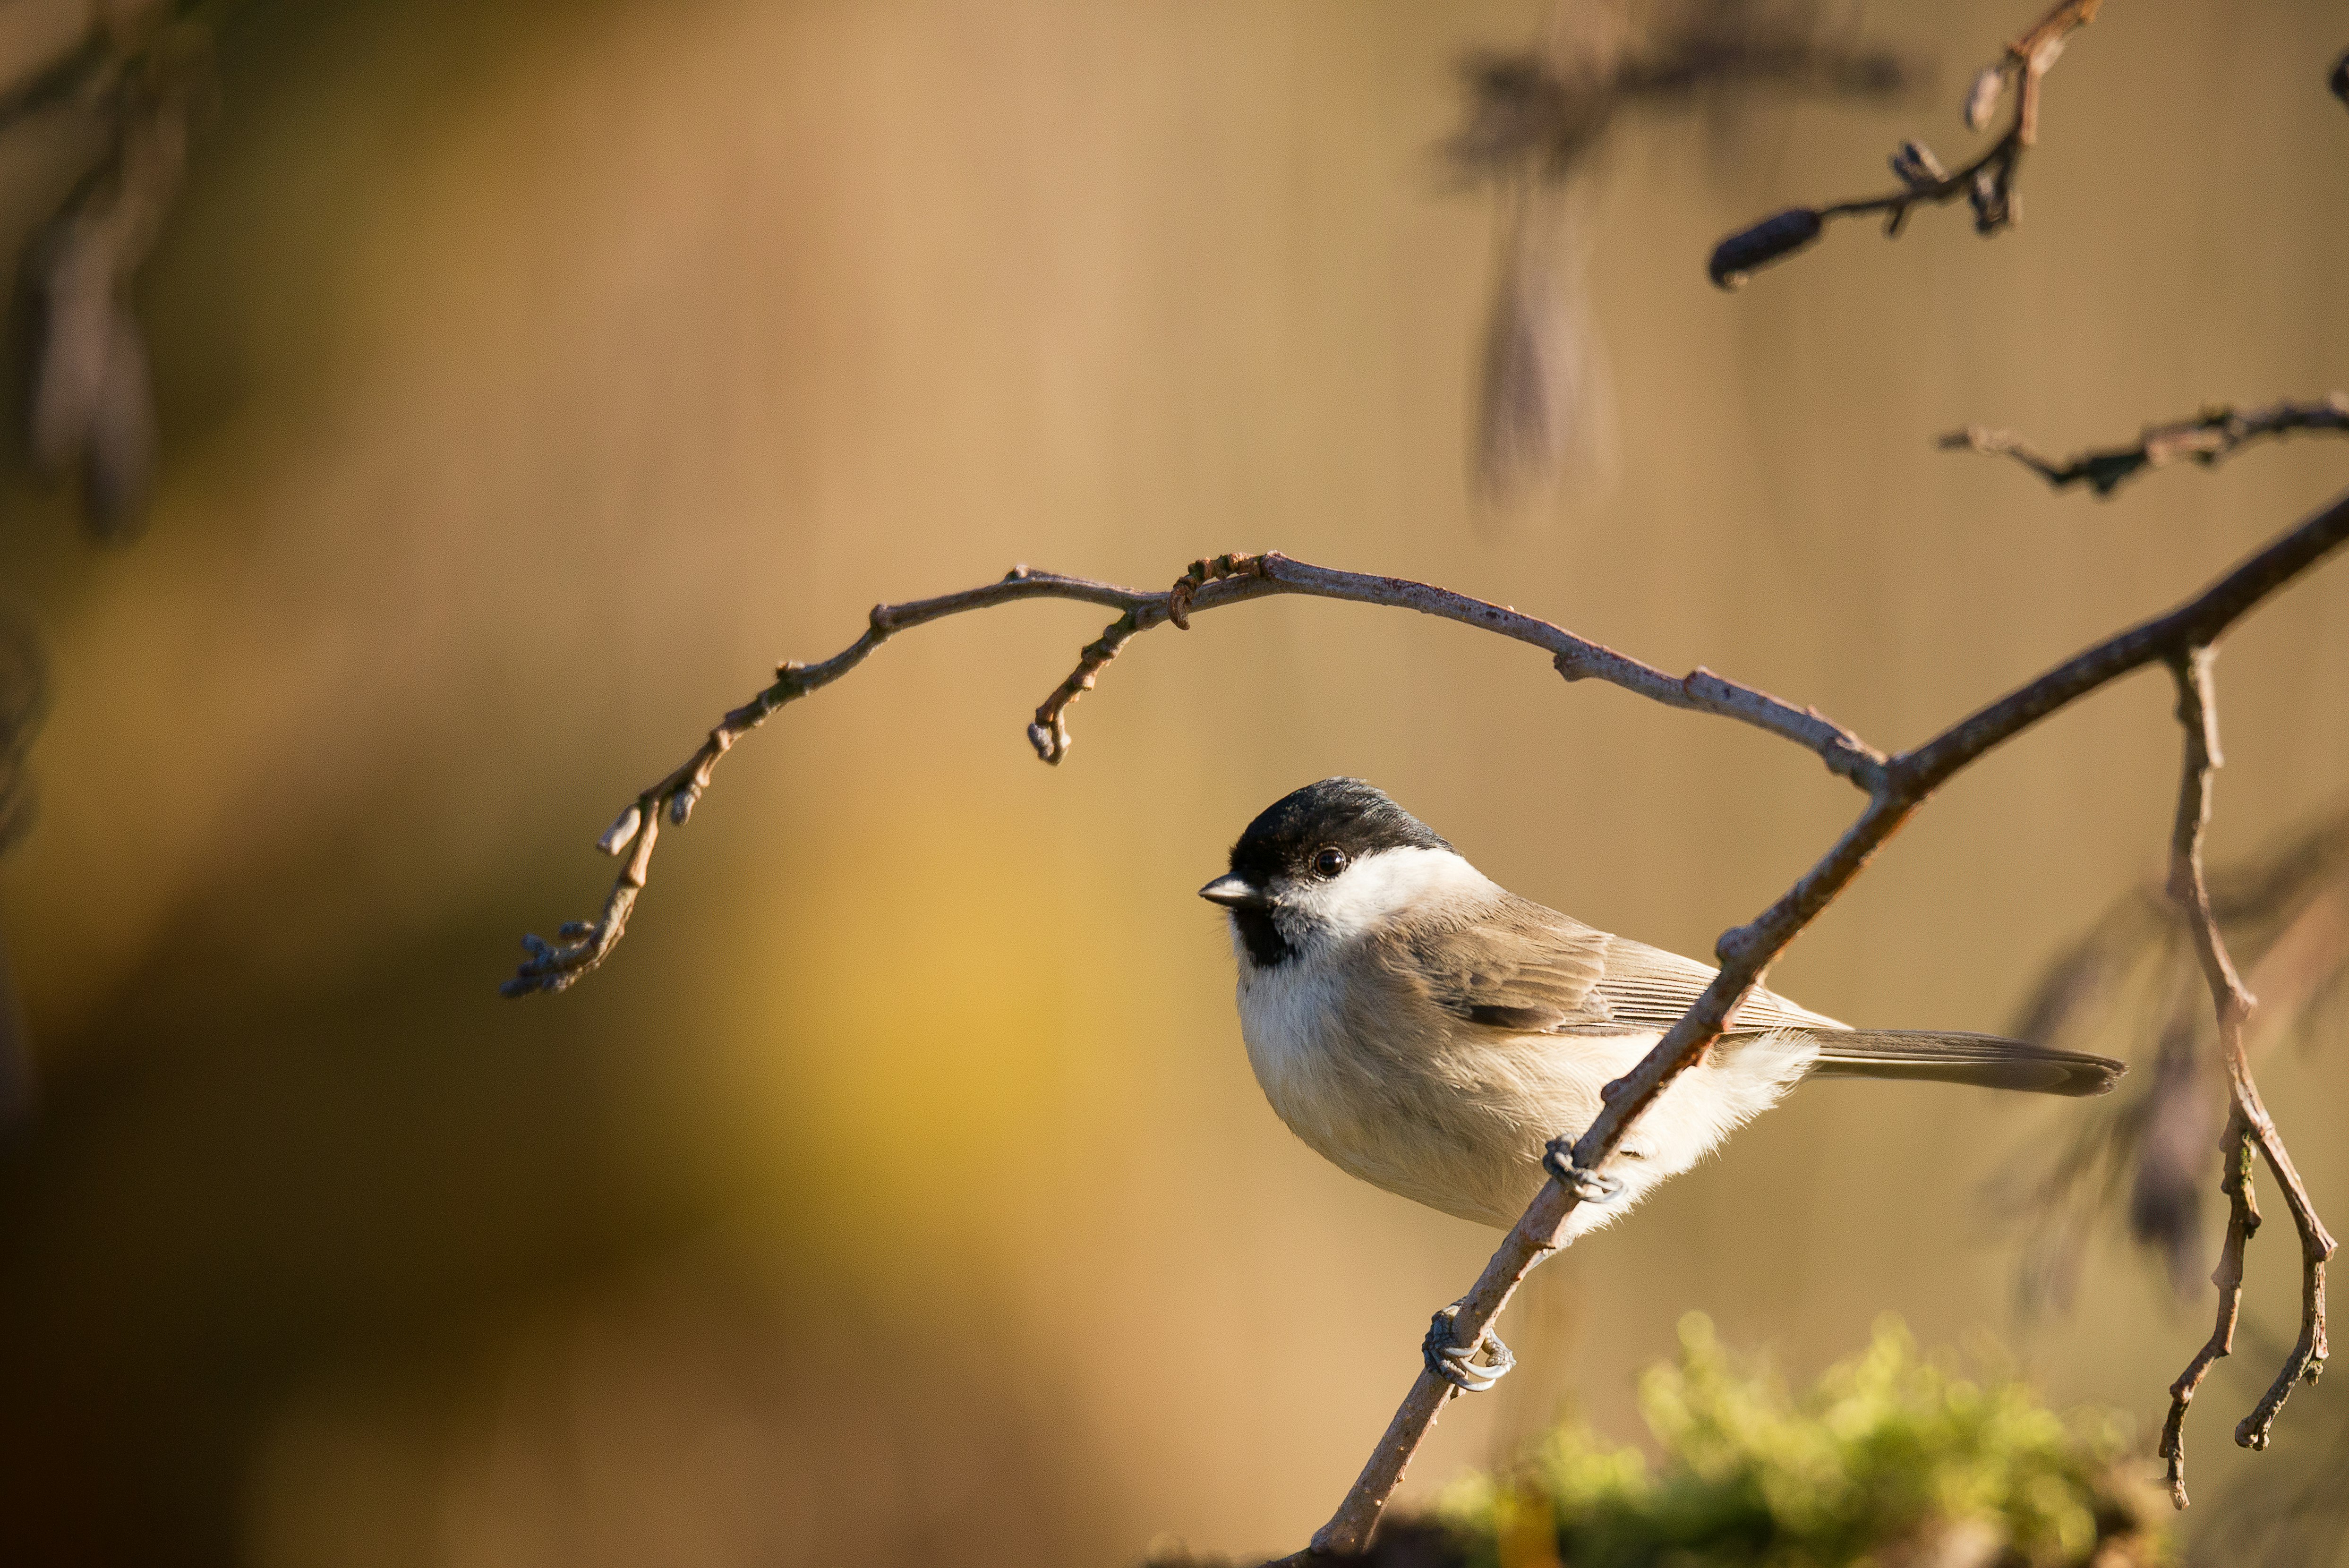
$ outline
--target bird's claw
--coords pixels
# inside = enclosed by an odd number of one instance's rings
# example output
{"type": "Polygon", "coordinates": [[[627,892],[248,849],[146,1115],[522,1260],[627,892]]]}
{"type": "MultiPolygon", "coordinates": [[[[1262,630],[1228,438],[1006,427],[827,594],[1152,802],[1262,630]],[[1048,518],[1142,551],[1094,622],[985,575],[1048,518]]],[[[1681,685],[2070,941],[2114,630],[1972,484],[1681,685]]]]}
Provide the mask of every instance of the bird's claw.
{"type": "Polygon", "coordinates": [[[1575,1162],[1573,1139],[1562,1137],[1547,1143],[1541,1162],[1544,1170],[1584,1202],[1602,1204],[1619,1196],[1623,1189],[1622,1182],[1596,1170],[1584,1168],[1575,1162]]]}
{"type": "Polygon", "coordinates": [[[1430,1328],[1423,1343],[1423,1356],[1427,1370],[1459,1390],[1474,1394],[1488,1390],[1516,1365],[1513,1353],[1488,1327],[1474,1346],[1460,1346],[1454,1337],[1456,1317],[1463,1303],[1455,1303],[1433,1314],[1430,1328]],[[1481,1351],[1489,1358],[1481,1365],[1473,1358],[1481,1351]]]}

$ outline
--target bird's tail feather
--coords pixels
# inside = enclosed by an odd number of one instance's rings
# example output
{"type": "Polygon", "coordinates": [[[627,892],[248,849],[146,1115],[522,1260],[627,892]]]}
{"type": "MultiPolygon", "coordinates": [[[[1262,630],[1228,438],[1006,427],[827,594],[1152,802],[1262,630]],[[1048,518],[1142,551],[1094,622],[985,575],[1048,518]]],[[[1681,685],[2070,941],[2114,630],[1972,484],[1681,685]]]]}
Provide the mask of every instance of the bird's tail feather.
{"type": "Polygon", "coordinates": [[[1937,1032],[1857,1030],[1811,1035],[1820,1052],[1811,1069],[1813,1076],[1937,1080],[1992,1088],[2068,1096],[2095,1095],[2109,1091],[2127,1066],[2112,1059],[1987,1035],[1937,1032]]]}

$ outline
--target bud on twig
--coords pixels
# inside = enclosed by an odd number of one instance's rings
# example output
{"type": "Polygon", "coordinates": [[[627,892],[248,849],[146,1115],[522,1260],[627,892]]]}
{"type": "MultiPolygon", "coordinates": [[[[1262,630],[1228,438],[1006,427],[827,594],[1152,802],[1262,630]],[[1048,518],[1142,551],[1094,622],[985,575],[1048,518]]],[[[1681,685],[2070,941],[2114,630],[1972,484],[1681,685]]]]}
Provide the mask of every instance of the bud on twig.
{"type": "Polygon", "coordinates": [[[1902,143],[1889,158],[1892,173],[1912,191],[1929,190],[1945,183],[1948,175],[1930,148],[1916,140],[1907,140],[1902,143]]]}
{"type": "Polygon", "coordinates": [[[2345,104],[2349,104],[2349,52],[2344,52],[2333,69],[2328,82],[2329,91],[2345,104]]]}
{"type": "Polygon", "coordinates": [[[639,806],[630,805],[598,841],[597,848],[608,856],[619,855],[637,835],[642,820],[639,806]]]}
{"type": "Polygon", "coordinates": [[[2019,219],[2019,205],[2010,180],[2011,165],[2002,160],[1977,170],[1968,194],[1978,234],[1986,236],[2019,219]]]}
{"type": "Polygon", "coordinates": [[[2004,83],[2004,67],[2002,62],[1995,62],[1982,68],[1974,80],[1964,106],[1964,121],[1969,130],[1979,130],[1987,124],[2002,94],[2004,83]]]}
{"type": "Polygon", "coordinates": [[[1822,231],[1822,220],[1816,209],[1800,208],[1785,211],[1724,239],[1715,248],[1707,265],[1710,277],[1716,285],[1729,291],[1740,287],[1751,272],[1776,261],[1814,242],[1822,231]]]}

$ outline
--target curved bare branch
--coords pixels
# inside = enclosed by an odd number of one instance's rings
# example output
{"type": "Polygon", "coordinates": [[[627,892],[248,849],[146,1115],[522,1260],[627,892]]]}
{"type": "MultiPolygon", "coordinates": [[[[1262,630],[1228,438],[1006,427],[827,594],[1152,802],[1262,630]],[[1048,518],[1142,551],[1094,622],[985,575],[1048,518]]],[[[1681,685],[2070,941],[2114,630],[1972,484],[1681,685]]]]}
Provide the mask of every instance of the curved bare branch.
{"type": "Polygon", "coordinates": [[[1168,622],[1187,629],[1189,614],[1285,593],[1411,610],[1485,630],[1547,651],[1567,680],[1599,679],[1672,707],[1726,716],[1795,742],[1819,755],[1832,771],[1871,791],[1880,785],[1885,758],[1853,734],[1817,713],[1701,668],[1677,677],[1534,616],[1416,581],[1323,568],[1268,552],[1202,559],[1166,592],[1154,593],[1017,566],[998,583],[903,604],[874,606],[864,633],[842,652],[816,665],[781,665],[774,683],[722,717],[691,758],[636,797],[598,842],[605,853],[626,858],[597,920],[566,923],[554,940],[525,936],[526,960],[501,989],[510,997],[565,989],[602,964],[620,939],[643,888],[663,816],[682,826],[709,784],[714,768],[736,743],[784,706],[843,677],[895,634],[961,614],[1035,599],[1071,600],[1115,608],[1122,614],[1081,655],[1075,669],[1040,705],[1027,732],[1040,758],[1057,765],[1071,747],[1065,711],[1135,635],[1168,622]]]}

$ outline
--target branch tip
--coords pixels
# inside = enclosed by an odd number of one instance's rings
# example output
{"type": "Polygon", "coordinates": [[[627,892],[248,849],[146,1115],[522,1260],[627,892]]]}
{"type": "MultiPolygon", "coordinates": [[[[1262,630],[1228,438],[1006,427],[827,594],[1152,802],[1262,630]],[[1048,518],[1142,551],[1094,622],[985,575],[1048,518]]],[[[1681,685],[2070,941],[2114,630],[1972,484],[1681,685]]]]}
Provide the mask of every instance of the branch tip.
{"type": "Polygon", "coordinates": [[[599,851],[608,856],[616,856],[622,853],[636,838],[644,818],[639,805],[632,804],[622,812],[597,841],[599,851]]]}
{"type": "Polygon", "coordinates": [[[1754,270],[1812,242],[1828,220],[1882,212],[1886,236],[1898,237],[1913,208],[1921,205],[1944,205],[1963,195],[1971,205],[1977,232],[1985,237],[2021,221],[2021,202],[2014,181],[2023,151],[2034,144],[2042,78],[2060,55],[2068,34],[2093,20],[2099,0],[2061,0],[2039,22],[1974,77],[1963,105],[1962,115],[1970,131],[1988,124],[2012,76],[2015,83],[2012,116],[2002,135],[1971,163],[1948,173],[1920,142],[1905,141],[1890,160],[1901,188],[1884,195],[1789,211],[1730,236],[1716,246],[1708,267],[1716,285],[1733,290],[1754,270]]]}
{"type": "Polygon", "coordinates": [[[1822,214],[1816,210],[1806,207],[1786,210],[1723,239],[1708,258],[1707,273],[1715,286],[1731,293],[1742,287],[1752,273],[1806,248],[1819,237],[1823,229],[1822,214]]]}
{"type": "Polygon", "coordinates": [[[2004,90],[2008,64],[2004,57],[1983,67],[1973,80],[1963,108],[1963,123],[1969,130],[1978,131],[1988,124],[2004,90]]]}

